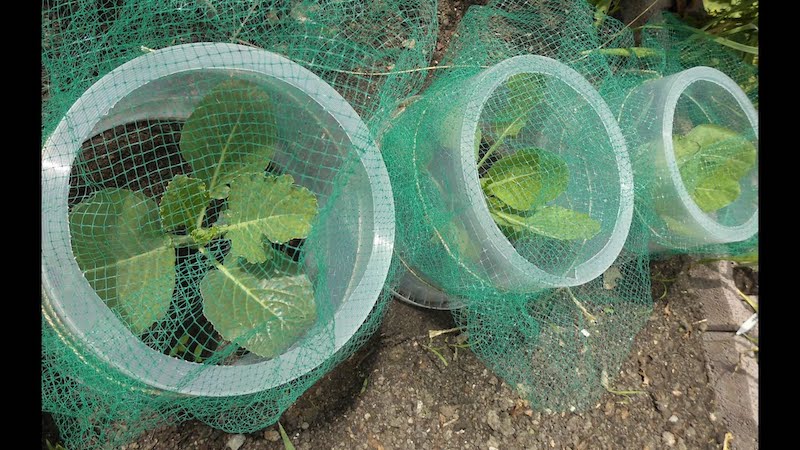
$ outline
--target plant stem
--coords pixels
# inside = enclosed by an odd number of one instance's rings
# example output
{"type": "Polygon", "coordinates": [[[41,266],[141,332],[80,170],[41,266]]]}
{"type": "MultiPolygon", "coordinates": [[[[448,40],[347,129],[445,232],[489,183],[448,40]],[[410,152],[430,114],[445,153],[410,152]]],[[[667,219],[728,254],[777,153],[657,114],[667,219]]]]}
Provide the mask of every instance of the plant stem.
{"type": "Polygon", "coordinates": [[[191,234],[189,235],[170,235],[171,240],[171,244],[174,248],[187,247],[192,247],[194,248],[201,247],[212,240],[221,236],[229,229],[225,226],[217,227],[216,225],[208,228],[200,228],[194,231],[201,231],[207,233],[211,233],[204,236],[202,234],[197,238],[191,234]]]}
{"type": "Polygon", "coordinates": [[[754,310],[754,312],[758,313],[758,304],[754,300],[737,288],[735,288],[740,297],[754,310]]]}
{"type": "Polygon", "coordinates": [[[479,172],[483,165],[489,157],[504,140],[506,135],[502,134],[495,143],[493,143],[478,163],[477,167],[478,167],[479,172]]]}
{"type": "Polygon", "coordinates": [[[572,292],[568,286],[564,288],[577,307],[578,307],[588,321],[592,324],[596,324],[597,320],[595,316],[590,313],[578,300],[572,292]]]}
{"type": "Polygon", "coordinates": [[[661,55],[655,48],[639,47],[630,47],[628,48],[606,48],[587,50],[581,52],[582,55],[587,55],[593,52],[596,52],[603,55],[627,57],[635,56],[639,58],[656,57],[661,55]]]}
{"type": "Polygon", "coordinates": [[[187,247],[193,247],[198,245],[196,241],[189,235],[170,235],[171,243],[174,248],[187,247]]]}
{"type": "Polygon", "coordinates": [[[523,112],[516,117],[503,131],[495,142],[491,146],[480,160],[477,166],[479,171],[486,161],[503,142],[513,128],[520,122],[526,120],[528,114],[538,105],[534,101],[533,104],[523,112]]]}
{"type": "Polygon", "coordinates": [[[204,247],[199,247],[198,250],[201,254],[207,258],[216,268],[221,270],[222,266],[210,252],[204,247]]]}

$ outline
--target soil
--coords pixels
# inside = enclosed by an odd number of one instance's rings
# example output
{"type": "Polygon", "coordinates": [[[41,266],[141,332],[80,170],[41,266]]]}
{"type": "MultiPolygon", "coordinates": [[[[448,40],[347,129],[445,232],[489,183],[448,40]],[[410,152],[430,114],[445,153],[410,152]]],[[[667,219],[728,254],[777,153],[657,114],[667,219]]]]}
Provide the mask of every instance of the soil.
{"type": "MultiPolygon", "coordinates": [[[[585,411],[563,412],[535,411],[468,350],[444,353],[447,365],[423,346],[429,344],[428,331],[453,328],[450,313],[420,309],[394,299],[379,331],[364,347],[307,391],[280,419],[296,449],[467,449],[554,448],[563,449],[626,448],[657,449],[664,448],[719,449],[726,431],[718,417],[701,344],[703,329],[700,303],[686,298],[669,280],[686,270],[691,261],[684,256],[652,263],[653,280],[667,280],[653,283],[654,297],[658,298],[648,322],[635,339],[631,352],[611,386],[616,390],[641,390],[644,394],[626,396],[607,393],[594,406],[585,411]]],[[[193,420],[148,432],[126,449],[224,449],[233,436],[193,420]]],[[[284,449],[276,425],[246,436],[239,450],[284,449]]],[[[433,340],[438,345],[456,336],[442,335],[433,340]]]]}
{"type": "Polygon", "coordinates": [[[449,46],[451,40],[456,30],[458,24],[469,7],[473,5],[486,5],[489,0],[439,0],[437,16],[439,28],[436,45],[432,56],[431,66],[436,66],[441,60],[449,46]]]}
{"type": "Polygon", "coordinates": [[[733,268],[733,278],[737,288],[747,295],[758,295],[758,271],[754,271],[752,268],[744,266],[737,266],[733,268]]]}

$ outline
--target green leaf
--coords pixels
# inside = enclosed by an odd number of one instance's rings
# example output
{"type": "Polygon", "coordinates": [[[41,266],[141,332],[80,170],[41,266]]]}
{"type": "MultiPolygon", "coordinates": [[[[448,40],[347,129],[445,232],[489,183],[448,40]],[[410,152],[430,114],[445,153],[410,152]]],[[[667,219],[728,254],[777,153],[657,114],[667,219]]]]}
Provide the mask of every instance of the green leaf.
{"type": "Polygon", "coordinates": [[[175,282],[175,255],[170,239],[161,229],[157,203],[142,194],[123,189],[112,188],[99,191],[73,208],[69,216],[72,247],[76,260],[86,279],[108,306],[117,313],[133,332],[139,334],[165,315],[169,307],[175,282]]]}
{"type": "MultiPolygon", "coordinates": [[[[259,278],[269,278],[287,276],[294,276],[303,274],[303,268],[301,264],[286,254],[277,250],[270,245],[268,240],[264,239],[265,243],[264,248],[267,255],[265,262],[255,264],[246,262],[246,259],[239,259],[239,266],[245,271],[259,278]]],[[[228,255],[226,262],[234,259],[228,255]]]]}
{"type": "Polygon", "coordinates": [[[603,274],[603,285],[604,289],[610,290],[615,289],[618,283],[618,280],[622,278],[622,273],[620,269],[616,266],[611,265],[603,274]]]}
{"type": "Polygon", "coordinates": [[[493,196],[489,195],[490,196],[486,196],[487,202],[488,207],[490,211],[506,211],[511,209],[507,205],[497,198],[493,196]]]}
{"type": "Polygon", "coordinates": [[[227,233],[225,237],[231,240],[231,255],[245,257],[249,263],[260,263],[266,261],[267,256],[262,239],[263,235],[273,243],[285,243],[292,239],[299,239],[307,237],[317,212],[317,201],[313,193],[305,188],[293,184],[293,179],[290,175],[274,176],[265,176],[263,173],[239,177],[231,183],[230,196],[228,200],[228,209],[222,214],[225,224],[221,227],[227,233]]]}
{"type": "Polygon", "coordinates": [[[539,149],[533,148],[520,150],[514,154],[503,158],[493,164],[485,175],[484,190],[487,195],[493,195],[512,208],[521,211],[527,211],[554,199],[566,190],[568,182],[568,171],[566,162],[559,155],[539,149]]]}
{"type": "Polygon", "coordinates": [[[191,231],[190,235],[196,245],[203,246],[207,244],[212,240],[217,237],[221,235],[224,231],[220,226],[215,225],[207,228],[197,228],[191,231]]]}
{"type": "Polygon", "coordinates": [[[170,181],[162,198],[159,210],[162,224],[165,231],[171,231],[183,227],[190,231],[198,228],[210,199],[205,183],[201,180],[183,175],[177,175],[170,181]]]}
{"type": "Polygon", "coordinates": [[[725,1],[711,0],[704,0],[703,5],[707,13],[714,15],[725,11],[730,9],[733,3],[729,0],[725,1]]]}
{"type": "Polygon", "coordinates": [[[277,134],[277,127],[270,97],[265,91],[253,83],[240,80],[231,80],[222,83],[209,92],[199,103],[186,122],[181,134],[180,149],[183,157],[191,164],[195,176],[205,182],[212,198],[219,199],[227,197],[227,185],[240,174],[263,172],[267,166],[273,153],[277,134]]]}
{"type": "Polygon", "coordinates": [[[722,177],[718,179],[708,178],[703,179],[694,189],[691,193],[692,198],[699,208],[705,212],[715,211],[728,205],[734,201],[740,194],[740,187],[738,181],[727,177],[722,177]]]}
{"type": "Polygon", "coordinates": [[[279,424],[279,430],[282,441],[284,445],[284,450],[295,450],[295,448],[293,444],[289,438],[286,432],[282,426],[279,421],[278,426],[279,424]]]}
{"type": "Polygon", "coordinates": [[[673,146],[677,164],[686,189],[699,208],[705,212],[715,211],[726,206],[736,200],[740,194],[739,182],[755,165],[757,154],[755,146],[748,140],[736,132],[720,126],[709,124],[702,124],[695,127],[684,136],[673,136],[673,146]]]}
{"type": "Polygon", "coordinates": [[[317,315],[312,284],[306,275],[288,277],[260,278],[244,270],[236,263],[222,265],[216,264],[217,270],[209,271],[200,284],[200,291],[203,298],[204,314],[223,338],[238,344],[255,354],[267,358],[274,358],[290,347],[313,325],[317,315]]]}
{"type": "Polygon", "coordinates": [[[519,232],[529,232],[560,240],[568,240],[589,239],[600,231],[600,223],[591,218],[586,214],[574,211],[558,206],[546,206],[539,209],[533,214],[526,217],[511,213],[499,211],[491,213],[498,223],[510,227],[519,232]]]}
{"type": "Polygon", "coordinates": [[[541,74],[521,73],[509,77],[505,85],[508,90],[508,95],[504,99],[504,106],[496,111],[491,119],[491,130],[495,135],[495,142],[499,142],[507,138],[517,136],[527,123],[527,116],[537,105],[543,85],[543,78],[541,74]]]}

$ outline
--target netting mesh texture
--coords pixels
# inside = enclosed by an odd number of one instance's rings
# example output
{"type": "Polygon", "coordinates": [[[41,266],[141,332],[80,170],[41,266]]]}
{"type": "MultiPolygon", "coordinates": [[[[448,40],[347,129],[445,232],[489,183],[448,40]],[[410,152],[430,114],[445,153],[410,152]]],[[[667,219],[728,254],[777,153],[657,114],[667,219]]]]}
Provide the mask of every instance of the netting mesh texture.
{"type": "Polygon", "coordinates": [[[194,417],[229,432],[251,432],[274,423],[297,397],[363,342],[376,329],[391,292],[425,307],[451,309],[477,356],[535,406],[561,410],[589,406],[608,386],[651,309],[649,258],[674,253],[734,255],[754,251],[758,238],[745,228],[757,211],[757,129],[736,91],[717,78],[691,83],[677,95],[670,130],[677,159],[670,179],[654,160],[667,152],[659,138],[666,123],[649,104],[663,100],[656,84],[696,66],[710,66],[729,76],[757,106],[757,72],[728,51],[666,15],[649,23],[639,35],[581,1],[497,1],[469,8],[428,88],[421,92],[437,30],[435,0],[207,2],[63,1],[43,2],[43,254],[42,409],[52,413],[68,448],[106,447],[124,443],[145,429],[194,417]],[[729,179],[711,199],[696,199],[692,191],[710,177],[729,179]],[[676,203],[676,179],[699,210],[676,203]]]}
{"type": "Polygon", "coordinates": [[[468,330],[472,350],[490,367],[537,406],[560,410],[589,406],[608,388],[635,335],[644,324],[652,305],[649,258],[676,253],[734,255],[753,250],[757,196],[756,129],[746,111],[749,102],[737,91],[742,86],[750,100],[758,99],[754,71],[723,47],[690,31],[670,16],[656,17],[642,32],[638,46],[632,31],[610,17],[600,16],[583,1],[500,1],[469,8],[431,85],[420,98],[401,111],[381,144],[392,182],[398,220],[396,251],[404,271],[396,288],[400,296],[417,305],[453,310],[457,322],[468,330]],[[729,86],[718,80],[691,82],[676,102],[671,131],[688,165],[671,177],[653,161],[665,147],[661,137],[663,117],[648,117],[665,99],[645,96],[650,84],[693,68],[702,62],[735,79],[729,86]],[[714,203],[719,195],[737,198],[721,211],[714,203]],[[727,186],[713,186],[703,179],[729,177],[727,186]],[[678,196],[676,178],[690,192],[678,196]],[[690,215],[689,201],[696,203],[699,213],[690,215]],[[715,191],[708,199],[701,196],[707,187],[715,191]]]}
{"type": "Polygon", "coordinates": [[[614,76],[604,81],[600,91],[617,116],[627,142],[636,177],[637,219],[650,229],[652,244],[649,249],[655,257],[678,253],[726,256],[757,252],[758,174],[758,124],[757,120],[758,88],[757,68],[742,61],[741,57],[667,13],[641,28],[637,52],[618,52],[636,46],[635,34],[614,21],[604,21],[599,31],[606,45],[609,64],[614,68],[614,76]],[[662,138],[672,135],[671,142],[662,138]]]}
{"type": "Polygon", "coordinates": [[[471,7],[460,24],[457,36],[425,94],[402,111],[382,142],[382,152],[392,180],[398,222],[396,252],[405,270],[396,290],[414,303],[441,308],[462,307],[454,312],[457,323],[467,329],[472,350],[492,369],[540,408],[564,409],[585,406],[599,395],[606,380],[612,378],[632,339],[649,312],[650,294],[646,231],[631,225],[634,195],[631,168],[621,130],[594,86],[611,77],[612,69],[602,54],[582,53],[600,46],[593,24],[593,9],[581,2],[516,3],[471,7]]]}
{"type": "Polygon", "coordinates": [[[122,444],[146,429],[194,417],[229,432],[250,432],[274,423],[299,395],[362,343],[376,329],[389,294],[381,288],[393,277],[392,250],[394,223],[391,188],[371,130],[402,100],[420,89],[425,73],[403,70],[426,66],[435,37],[435,2],[279,1],[256,2],[54,1],[43,3],[43,239],[42,409],[52,413],[67,448],[104,448],[122,444]]]}

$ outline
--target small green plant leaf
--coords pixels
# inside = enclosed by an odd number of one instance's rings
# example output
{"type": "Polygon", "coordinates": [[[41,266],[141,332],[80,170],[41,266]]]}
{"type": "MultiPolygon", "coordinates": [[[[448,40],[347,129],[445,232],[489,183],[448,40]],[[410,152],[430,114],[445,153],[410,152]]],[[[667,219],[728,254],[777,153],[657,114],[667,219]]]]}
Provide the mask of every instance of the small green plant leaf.
{"type": "Polygon", "coordinates": [[[503,202],[499,199],[493,196],[489,195],[486,196],[487,202],[488,207],[490,211],[511,211],[511,209],[503,202]]]}
{"type": "Polygon", "coordinates": [[[707,212],[715,211],[724,207],[736,200],[740,194],[740,186],[738,181],[727,177],[721,177],[717,179],[705,178],[694,188],[691,194],[693,200],[702,211],[707,212]]]}
{"type": "Polygon", "coordinates": [[[210,271],[201,282],[200,289],[203,299],[204,313],[207,318],[224,338],[240,345],[256,355],[267,358],[274,358],[287,349],[309,329],[316,319],[316,308],[313,290],[310,280],[304,275],[287,277],[259,278],[241,268],[237,262],[215,265],[218,269],[210,271]]]}
{"type": "Polygon", "coordinates": [[[239,177],[232,182],[227,210],[223,213],[224,224],[221,228],[227,233],[225,237],[231,240],[231,255],[245,257],[249,263],[261,263],[266,261],[267,256],[262,239],[262,235],[274,243],[285,243],[292,239],[299,239],[307,237],[317,212],[317,201],[313,193],[306,188],[293,184],[294,180],[290,175],[268,176],[261,173],[239,177]]]}
{"type": "Polygon", "coordinates": [[[296,450],[295,447],[289,438],[286,432],[282,426],[279,421],[278,426],[279,424],[279,430],[282,441],[284,446],[284,450],[296,450]]]}
{"type": "Polygon", "coordinates": [[[510,138],[516,137],[525,126],[527,122],[527,115],[536,107],[544,81],[541,74],[521,73],[511,76],[505,83],[508,93],[503,103],[504,107],[494,113],[490,129],[495,134],[495,142],[510,138]]]}
{"type": "Polygon", "coordinates": [[[603,274],[603,285],[604,289],[611,290],[617,287],[618,281],[622,276],[621,270],[616,266],[611,265],[603,274]]]}
{"type": "Polygon", "coordinates": [[[240,80],[231,80],[219,84],[202,99],[187,120],[183,129],[180,142],[181,155],[192,165],[194,176],[204,181],[212,198],[218,199],[228,197],[227,185],[240,174],[263,172],[267,166],[273,153],[277,134],[277,125],[270,97],[265,91],[253,83],[240,80]]]}
{"type": "Polygon", "coordinates": [[[220,227],[215,225],[207,228],[197,228],[191,231],[190,236],[198,246],[202,246],[208,244],[212,240],[222,234],[225,231],[220,227]]]}
{"type": "Polygon", "coordinates": [[[598,233],[600,229],[600,223],[591,218],[586,214],[574,211],[558,206],[546,206],[538,209],[531,215],[527,217],[502,211],[493,211],[492,216],[499,225],[510,227],[519,232],[529,232],[560,240],[568,240],[589,239],[598,233]]]}
{"type": "Polygon", "coordinates": [[[520,211],[528,211],[556,198],[567,189],[568,181],[568,171],[566,162],[559,155],[539,149],[533,148],[518,151],[514,154],[503,158],[492,165],[485,175],[483,184],[485,193],[496,197],[511,208],[520,211]]]}
{"type": "Polygon", "coordinates": [[[177,175],[170,181],[162,198],[159,210],[164,231],[172,231],[184,227],[190,231],[198,228],[198,217],[202,216],[209,203],[210,198],[204,182],[196,178],[192,178],[185,175],[177,175]]]}
{"type": "Polygon", "coordinates": [[[736,132],[720,126],[709,124],[702,124],[695,127],[684,136],[673,136],[673,147],[677,164],[686,189],[699,208],[705,212],[715,211],[732,203],[740,194],[739,182],[755,164],[757,153],[755,146],[748,140],[736,132]]]}
{"type": "Polygon", "coordinates": [[[133,332],[139,334],[165,315],[169,307],[175,282],[175,254],[169,237],[161,230],[157,203],[140,193],[123,189],[111,188],[99,191],[73,208],[69,216],[72,247],[76,260],[86,279],[108,306],[117,313],[133,332]]]}

